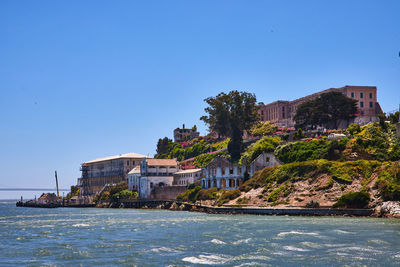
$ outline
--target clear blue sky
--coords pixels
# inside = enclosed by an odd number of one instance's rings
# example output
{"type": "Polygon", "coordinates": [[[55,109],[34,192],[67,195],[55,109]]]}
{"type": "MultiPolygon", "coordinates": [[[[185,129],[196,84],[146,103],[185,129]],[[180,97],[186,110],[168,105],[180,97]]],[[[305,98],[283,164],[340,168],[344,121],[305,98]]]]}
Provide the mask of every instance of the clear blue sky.
{"type": "MultiPolygon", "coordinates": [[[[232,89],[245,90],[256,94],[258,100],[266,103],[279,99],[290,100],[324,89],[349,85],[373,85],[378,87],[378,100],[385,111],[395,110],[400,102],[400,1],[180,1],[10,1],[2,0],[0,7],[0,187],[54,187],[53,171],[58,169],[60,184],[64,188],[76,183],[81,162],[108,155],[131,152],[154,155],[157,139],[166,136],[171,138],[173,129],[184,123],[188,126],[197,125],[203,135],[207,128],[198,118],[204,114],[204,98],[232,89]]],[[[20,194],[0,192],[0,199],[20,194]]]]}

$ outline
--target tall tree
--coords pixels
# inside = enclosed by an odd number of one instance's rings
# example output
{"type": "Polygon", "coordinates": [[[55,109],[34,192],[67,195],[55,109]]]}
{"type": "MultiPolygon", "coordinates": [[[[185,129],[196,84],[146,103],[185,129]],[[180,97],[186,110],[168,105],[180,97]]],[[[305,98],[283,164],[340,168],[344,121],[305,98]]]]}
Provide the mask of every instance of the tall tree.
{"type": "Polygon", "coordinates": [[[311,128],[313,129],[317,126],[322,126],[335,129],[338,127],[340,120],[348,120],[353,117],[357,112],[357,101],[349,98],[339,92],[331,92],[322,94],[318,98],[303,103],[298,106],[294,119],[296,123],[296,128],[311,128]]]}
{"type": "Polygon", "coordinates": [[[242,150],[242,138],[244,130],[250,130],[252,126],[258,123],[260,118],[259,119],[258,109],[256,105],[256,98],[254,94],[234,90],[226,94],[222,92],[215,97],[209,97],[204,100],[209,106],[204,109],[208,115],[200,118],[202,120],[208,125],[210,130],[216,132],[219,137],[226,136],[231,138],[231,140],[227,147],[233,161],[240,159],[240,154],[242,150]]]}
{"type": "Polygon", "coordinates": [[[163,158],[167,156],[172,148],[172,144],[173,144],[172,140],[167,137],[161,138],[158,140],[157,145],[156,151],[157,153],[155,156],[155,158],[163,158]]]}

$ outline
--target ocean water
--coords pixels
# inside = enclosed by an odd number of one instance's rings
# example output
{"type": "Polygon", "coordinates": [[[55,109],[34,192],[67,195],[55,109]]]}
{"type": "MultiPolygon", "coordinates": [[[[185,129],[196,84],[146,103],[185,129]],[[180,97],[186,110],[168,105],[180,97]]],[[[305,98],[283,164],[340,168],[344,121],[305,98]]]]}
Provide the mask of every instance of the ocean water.
{"type": "Polygon", "coordinates": [[[250,216],[244,215],[211,215],[200,213],[158,210],[75,208],[39,209],[15,207],[15,201],[0,201],[0,266],[156,266],[316,266],[400,266],[400,220],[390,219],[335,217],[250,216]]]}

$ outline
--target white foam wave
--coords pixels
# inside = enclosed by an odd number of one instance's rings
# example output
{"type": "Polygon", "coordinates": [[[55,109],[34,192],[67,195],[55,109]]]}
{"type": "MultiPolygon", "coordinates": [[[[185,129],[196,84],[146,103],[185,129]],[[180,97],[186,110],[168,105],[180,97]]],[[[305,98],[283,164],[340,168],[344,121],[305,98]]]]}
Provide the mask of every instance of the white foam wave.
{"type": "Polygon", "coordinates": [[[243,263],[237,266],[237,267],[248,266],[260,266],[260,263],[256,262],[250,262],[246,263],[243,263]]]}
{"type": "Polygon", "coordinates": [[[303,252],[307,252],[311,250],[296,247],[292,246],[284,246],[283,248],[286,250],[292,251],[303,252]]]}
{"type": "Polygon", "coordinates": [[[375,239],[370,239],[372,240],[368,240],[368,242],[376,244],[389,244],[389,243],[383,240],[375,239]]]}
{"type": "Polygon", "coordinates": [[[337,230],[332,230],[335,232],[341,234],[356,234],[354,232],[344,231],[345,230],[335,229],[337,230]]]}
{"type": "Polygon", "coordinates": [[[72,225],[74,227],[87,227],[90,225],[88,224],[83,223],[80,223],[72,225]]]}
{"type": "Polygon", "coordinates": [[[306,235],[315,236],[319,236],[319,234],[314,232],[305,232],[295,231],[291,231],[289,232],[281,232],[276,236],[283,237],[284,237],[288,235],[306,235]]]}
{"type": "Polygon", "coordinates": [[[225,244],[227,243],[218,239],[212,239],[211,242],[215,244],[225,244]]]}
{"type": "Polygon", "coordinates": [[[236,244],[248,243],[250,243],[248,242],[252,239],[250,238],[246,238],[248,239],[243,239],[233,242],[233,244],[238,245],[236,244]]]}
{"type": "Polygon", "coordinates": [[[225,264],[230,259],[224,256],[214,255],[200,255],[197,257],[186,257],[181,260],[189,263],[198,264],[214,265],[225,264]]]}
{"type": "Polygon", "coordinates": [[[322,248],[323,246],[324,245],[312,242],[302,242],[299,244],[303,244],[301,245],[306,246],[312,248],[322,248]]]}
{"type": "Polygon", "coordinates": [[[154,248],[149,251],[156,252],[163,252],[176,253],[180,253],[180,251],[170,248],[166,247],[161,247],[157,248],[154,248]]]}

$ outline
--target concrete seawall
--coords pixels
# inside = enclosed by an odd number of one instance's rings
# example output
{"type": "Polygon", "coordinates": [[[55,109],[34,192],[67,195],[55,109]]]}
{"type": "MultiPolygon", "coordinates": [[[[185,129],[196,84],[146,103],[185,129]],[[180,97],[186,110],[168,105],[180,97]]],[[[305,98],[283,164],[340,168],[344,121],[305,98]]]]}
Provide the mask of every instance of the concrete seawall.
{"type": "Polygon", "coordinates": [[[239,214],[262,215],[278,215],[301,216],[371,216],[375,210],[369,209],[339,209],[321,208],[317,209],[301,208],[248,208],[226,207],[216,207],[204,206],[167,200],[132,200],[130,201],[121,201],[122,206],[125,208],[148,208],[171,209],[175,209],[187,211],[201,212],[213,214],[239,214]]]}
{"type": "MultiPolygon", "coordinates": [[[[365,217],[370,216],[375,212],[371,209],[340,209],[320,208],[316,209],[302,208],[249,208],[227,207],[216,207],[196,205],[197,204],[184,203],[171,200],[128,200],[126,201],[120,201],[117,207],[123,208],[146,209],[162,209],[177,210],[208,213],[211,214],[238,214],[261,215],[274,215],[305,216],[361,216],[365,217]]],[[[96,207],[96,204],[72,204],[64,205],[61,203],[44,204],[24,202],[19,202],[16,205],[20,207],[49,208],[68,207],[86,208],[87,207],[96,207]]]]}

